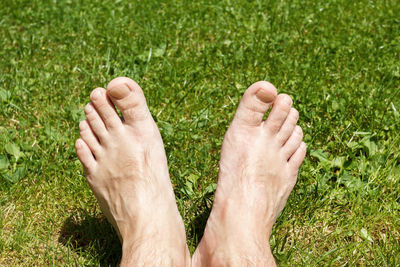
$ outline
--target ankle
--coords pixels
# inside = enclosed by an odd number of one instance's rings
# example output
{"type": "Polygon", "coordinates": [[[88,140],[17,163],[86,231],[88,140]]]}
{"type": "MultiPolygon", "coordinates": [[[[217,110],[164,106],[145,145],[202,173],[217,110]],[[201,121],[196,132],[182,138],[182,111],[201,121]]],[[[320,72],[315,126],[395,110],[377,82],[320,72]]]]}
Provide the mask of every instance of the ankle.
{"type": "Polygon", "coordinates": [[[213,250],[213,251],[202,248],[199,246],[192,258],[192,267],[203,266],[276,266],[274,258],[269,247],[262,249],[263,250],[254,251],[248,248],[245,249],[233,250],[225,248],[213,250]]]}
{"type": "Polygon", "coordinates": [[[210,232],[211,227],[205,230],[204,235],[200,243],[193,256],[193,266],[250,266],[276,266],[275,261],[271,251],[268,239],[260,237],[254,237],[238,232],[225,235],[224,236],[223,231],[213,231],[213,228],[210,232]]]}
{"type": "Polygon", "coordinates": [[[131,243],[127,242],[122,245],[122,256],[120,265],[121,267],[126,266],[190,266],[190,253],[186,245],[186,242],[179,242],[169,243],[164,240],[154,239],[148,239],[146,240],[138,241],[131,243]]]}

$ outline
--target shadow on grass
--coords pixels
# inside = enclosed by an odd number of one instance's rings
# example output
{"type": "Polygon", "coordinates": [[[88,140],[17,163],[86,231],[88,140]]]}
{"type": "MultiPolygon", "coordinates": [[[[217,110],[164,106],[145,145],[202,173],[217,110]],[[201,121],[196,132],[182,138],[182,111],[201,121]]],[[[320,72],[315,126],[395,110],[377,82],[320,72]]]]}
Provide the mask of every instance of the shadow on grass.
{"type": "Polygon", "coordinates": [[[94,261],[98,263],[102,266],[118,266],[121,256],[121,245],[116,233],[104,217],[94,217],[88,214],[84,211],[76,212],[76,213],[68,218],[64,223],[58,241],[71,250],[83,257],[88,258],[89,261],[94,261]]]}
{"type": "MultiPolygon", "coordinates": [[[[59,236],[58,241],[70,250],[82,257],[86,258],[87,262],[93,262],[95,265],[100,264],[100,266],[118,266],[122,254],[120,241],[112,227],[107,221],[105,217],[88,215],[86,211],[82,210],[80,211],[75,211],[75,214],[67,218],[64,223],[59,236]]],[[[189,245],[193,253],[203,235],[204,231],[210,212],[211,208],[203,205],[195,218],[189,223],[188,236],[188,240],[193,240],[194,242],[189,245]]]]}
{"type": "Polygon", "coordinates": [[[203,236],[206,225],[207,222],[211,211],[211,206],[207,205],[203,202],[202,204],[198,206],[198,211],[196,212],[196,216],[189,222],[187,232],[187,240],[192,242],[188,244],[190,250],[193,254],[195,248],[197,247],[200,241],[203,236]]]}

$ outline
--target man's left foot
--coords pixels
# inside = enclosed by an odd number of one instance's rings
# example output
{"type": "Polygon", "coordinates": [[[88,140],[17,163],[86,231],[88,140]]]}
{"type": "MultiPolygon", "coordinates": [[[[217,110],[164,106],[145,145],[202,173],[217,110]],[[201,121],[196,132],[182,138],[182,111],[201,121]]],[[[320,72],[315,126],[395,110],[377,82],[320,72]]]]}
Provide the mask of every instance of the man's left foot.
{"type": "Polygon", "coordinates": [[[96,88],[90,95],[91,102],[85,108],[86,120],[80,123],[80,131],[81,139],[76,140],[76,147],[77,155],[84,167],[87,180],[109,222],[113,225],[121,239],[123,251],[121,265],[150,266],[185,266],[190,264],[190,256],[186,243],[186,239],[183,221],[178,211],[168,171],[167,161],[160,133],[147,107],[146,102],[142,89],[133,80],[126,78],[117,78],[110,82],[106,89],[96,88]],[[124,121],[121,120],[116,111],[114,105],[121,111],[124,121]]]}

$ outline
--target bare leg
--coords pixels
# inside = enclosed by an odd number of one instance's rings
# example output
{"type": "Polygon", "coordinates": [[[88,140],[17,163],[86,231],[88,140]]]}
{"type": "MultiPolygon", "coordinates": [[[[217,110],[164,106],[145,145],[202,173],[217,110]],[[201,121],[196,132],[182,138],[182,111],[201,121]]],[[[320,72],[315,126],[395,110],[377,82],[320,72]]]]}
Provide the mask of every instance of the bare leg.
{"type": "Polygon", "coordinates": [[[298,112],[291,107],[292,101],[288,95],[278,95],[274,86],[266,82],[256,82],[245,93],[234,118],[225,136],[222,147],[218,183],[213,206],[203,237],[193,257],[193,266],[274,266],[275,262],[269,246],[269,239],[275,220],[284,207],[288,197],[296,182],[298,170],[305,156],[306,147],[302,140],[302,129],[296,125],[298,118],[298,112]],[[273,107],[266,121],[262,118],[273,103],[273,107]]]}
{"type": "Polygon", "coordinates": [[[184,226],[177,208],[173,191],[168,172],[167,161],[160,133],[147,107],[144,95],[140,87],[133,81],[127,78],[117,78],[110,82],[106,89],[96,88],[90,95],[91,102],[85,108],[86,120],[80,123],[80,129],[81,139],[77,139],[76,146],[77,154],[84,167],[87,180],[99,203],[102,210],[119,235],[122,243],[122,255],[121,266],[185,266],[190,265],[190,255],[187,247],[184,226]],[[124,118],[123,123],[115,110],[114,104],[122,113],[124,118]]]}

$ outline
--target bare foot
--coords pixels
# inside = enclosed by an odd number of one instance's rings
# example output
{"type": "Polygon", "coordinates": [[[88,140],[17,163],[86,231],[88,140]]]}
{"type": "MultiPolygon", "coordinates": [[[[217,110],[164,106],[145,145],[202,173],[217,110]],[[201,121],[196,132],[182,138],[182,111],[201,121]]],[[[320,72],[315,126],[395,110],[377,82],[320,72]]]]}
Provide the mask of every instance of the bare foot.
{"type": "Polygon", "coordinates": [[[288,197],[296,182],[299,168],[305,156],[306,147],[302,140],[302,129],[296,125],[298,118],[298,112],[292,107],[292,99],[287,95],[278,95],[274,86],[267,82],[257,82],[247,89],[239,106],[236,114],[225,136],[222,147],[221,154],[219,178],[213,206],[203,237],[193,257],[193,265],[204,266],[274,266],[275,262],[269,247],[269,239],[273,225],[286,203],[288,197]],[[273,103],[273,107],[266,121],[262,118],[273,103]]]}
{"type": "Polygon", "coordinates": [[[176,205],[175,199],[168,171],[167,161],[160,133],[147,107],[144,95],[140,87],[133,81],[127,78],[116,78],[107,86],[107,90],[100,88],[95,89],[90,96],[91,102],[85,108],[86,120],[80,123],[80,131],[81,139],[77,139],[76,146],[77,154],[84,167],[87,180],[99,203],[102,210],[119,235],[121,240],[123,249],[121,265],[150,266],[184,266],[190,264],[190,255],[187,247],[184,226],[176,205]],[[123,123],[115,110],[114,105],[121,111],[124,120],[123,123]]]}

